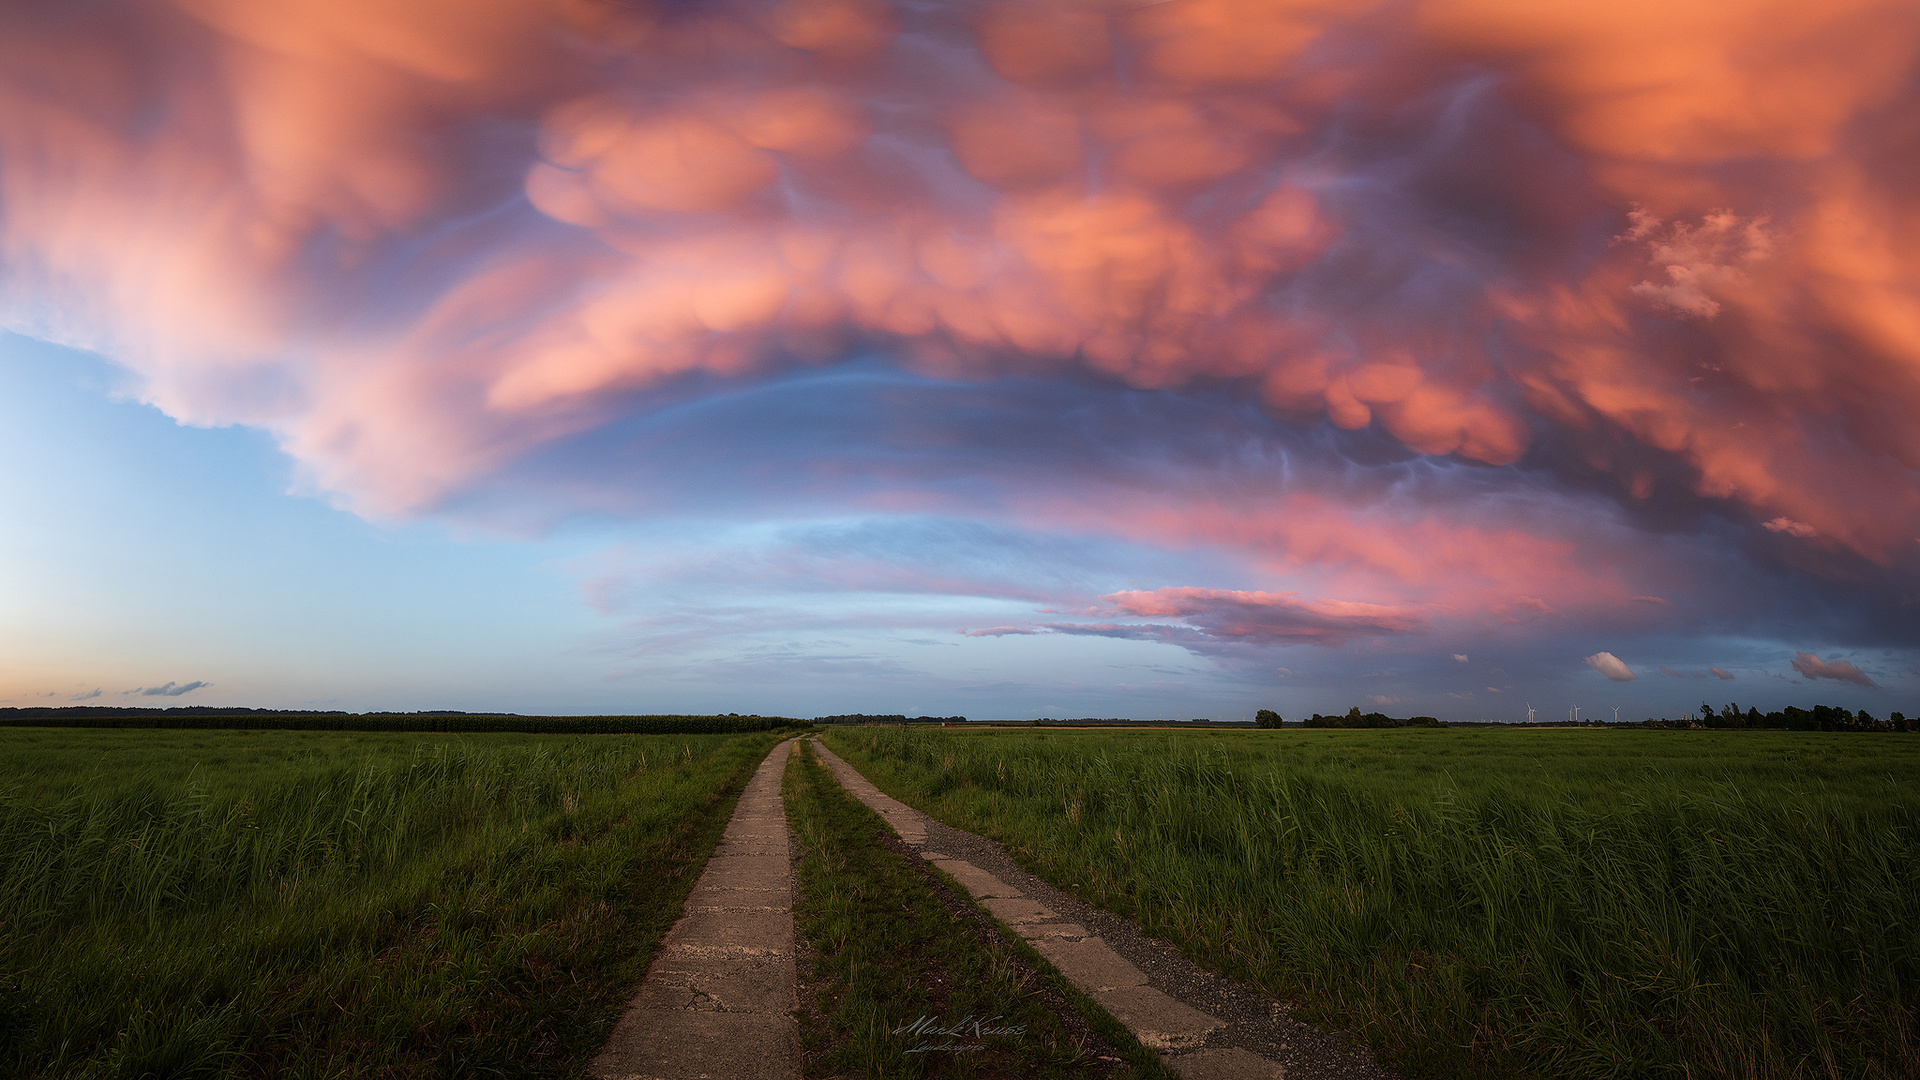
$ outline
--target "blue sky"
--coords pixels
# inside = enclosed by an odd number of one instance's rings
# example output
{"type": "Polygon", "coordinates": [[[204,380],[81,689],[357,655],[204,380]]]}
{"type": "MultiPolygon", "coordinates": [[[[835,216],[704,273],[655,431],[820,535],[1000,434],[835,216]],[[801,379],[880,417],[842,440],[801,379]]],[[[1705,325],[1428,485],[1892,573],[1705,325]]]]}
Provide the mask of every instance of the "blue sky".
{"type": "Polygon", "coordinates": [[[86,703],[115,705],[234,704],[357,709],[434,707],[533,709],[564,698],[570,710],[613,707],[619,696],[599,684],[600,666],[589,660],[597,619],[579,600],[562,563],[580,549],[564,540],[512,542],[477,535],[455,540],[441,524],[372,524],[314,498],[289,494],[289,463],[266,435],[243,427],[191,428],[114,393],[125,377],[97,357],[8,335],[0,340],[0,452],[7,464],[0,485],[10,512],[0,523],[0,567],[6,649],[0,681],[8,705],[67,704],[99,689],[86,703]],[[178,698],[128,692],[194,681],[211,685],[178,698]]]}
{"type": "Polygon", "coordinates": [[[1611,683],[1579,661],[1587,642],[1538,644],[1481,636],[1390,648],[1306,644],[1209,655],[1165,641],[1066,633],[992,632],[1068,621],[1045,610],[1061,597],[1084,597],[1196,573],[1234,574],[1230,557],[923,515],[781,520],[595,515],[519,533],[453,520],[370,521],[293,490],[293,465],[265,433],[244,427],[188,427],[126,397],[126,374],[93,355],[10,335],[0,339],[0,493],[16,511],[0,522],[1,632],[9,644],[0,676],[5,705],[240,705],[361,710],[439,708],[533,712],[728,711],[813,715],[858,710],[997,716],[1242,717],[1263,706],[1294,713],[1343,710],[1346,704],[1472,718],[1564,717],[1569,708],[1678,715],[1701,701],[1766,704],[1817,698],[1875,707],[1886,694],[1835,684],[1815,696],[1793,684],[1778,641],[1642,637],[1634,683],[1611,683]],[[1699,675],[1713,665],[1738,672],[1734,681],[1699,675]],[[204,683],[177,696],[142,691],[204,683]]]}

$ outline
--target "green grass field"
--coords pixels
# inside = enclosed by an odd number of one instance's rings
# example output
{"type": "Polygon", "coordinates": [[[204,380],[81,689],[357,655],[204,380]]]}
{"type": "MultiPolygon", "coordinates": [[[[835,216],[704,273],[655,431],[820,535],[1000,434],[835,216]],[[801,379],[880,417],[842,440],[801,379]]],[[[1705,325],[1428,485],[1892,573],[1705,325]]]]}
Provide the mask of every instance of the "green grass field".
{"type": "Polygon", "coordinates": [[[1586,1077],[1916,1077],[1920,1063],[1920,738],[1901,735],[1577,730],[1141,732],[862,728],[829,730],[826,740],[888,792],[955,825],[998,838],[1034,872],[1175,942],[1198,961],[1299,1004],[1302,1017],[1353,1032],[1406,1075],[1586,1077]]]}
{"type": "Polygon", "coordinates": [[[0,1076],[578,1076],[618,1015],[713,847],[747,778],[781,734],[604,736],[369,734],[362,733],[0,729],[0,1076]]]}

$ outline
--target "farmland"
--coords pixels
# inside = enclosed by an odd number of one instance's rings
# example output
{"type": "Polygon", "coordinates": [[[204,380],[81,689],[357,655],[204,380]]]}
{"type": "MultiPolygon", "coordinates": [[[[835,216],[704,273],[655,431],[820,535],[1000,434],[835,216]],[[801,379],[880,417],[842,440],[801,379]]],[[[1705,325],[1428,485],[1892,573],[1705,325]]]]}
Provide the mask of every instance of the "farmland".
{"type": "Polygon", "coordinates": [[[827,741],[888,792],[955,825],[1001,839],[1034,873],[1139,922],[1201,962],[1298,1004],[1301,1017],[1353,1032],[1406,1075],[1558,1076],[1891,1077],[1920,1075],[1920,740],[1818,733],[1438,730],[1213,732],[962,730],[832,729],[827,741]]]}
{"type": "Polygon", "coordinates": [[[745,780],[781,734],[581,736],[36,729],[0,729],[0,1074],[11,1076],[188,1076],[575,1075],[598,1048],[717,839],[745,780]]]}

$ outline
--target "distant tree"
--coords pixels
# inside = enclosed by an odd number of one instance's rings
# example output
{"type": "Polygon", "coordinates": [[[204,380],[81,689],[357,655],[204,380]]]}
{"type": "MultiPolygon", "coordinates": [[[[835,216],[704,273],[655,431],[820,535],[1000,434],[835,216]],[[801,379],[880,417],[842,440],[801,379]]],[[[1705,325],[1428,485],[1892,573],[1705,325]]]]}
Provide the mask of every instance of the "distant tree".
{"type": "Polygon", "coordinates": [[[1255,718],[1258,727],[1265,729],[1281,728],[1283,722],[1282,718],[1276,711],[1269,709],[1261,709],[1256,712],[1255,718]]]}
{"type": "Polygon", "coordinates": [[[1357,705],[1350,708],[1349,712],[1344,718],[1344,722],[1343,726],[1356,728],[1364,726],[1365,722],[1363,715],[1357,705]]]}

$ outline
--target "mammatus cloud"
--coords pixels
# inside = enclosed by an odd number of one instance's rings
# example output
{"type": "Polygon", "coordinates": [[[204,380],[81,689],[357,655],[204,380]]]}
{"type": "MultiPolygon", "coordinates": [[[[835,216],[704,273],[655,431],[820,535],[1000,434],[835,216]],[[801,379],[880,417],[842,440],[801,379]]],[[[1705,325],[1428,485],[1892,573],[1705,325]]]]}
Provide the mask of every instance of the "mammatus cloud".
{"type": "Polygon", "coordinates": [[[1633,681],[1636,677],[1626,664],[1609,652],[1602,651],[1584,658],[1584,662],[1591,668],[1613,681],[1620,682],[1633,681]]]}
{"type": "Polygon", "coordinates": [[[1798,652],[1790,663],[1793,668],[1808,679],[1829,679],[1852,683],[1864,687],[1872,688],[1876,685],[1867,675],[1851,662],[1845,661],[1824,662],[1812,653],[1798,652]]]}
{"type": "Polygon", "coordinates": [[[142,396],[183,421],[270,429],[312,485],[369,514],[489,514],[514,526],[553,513],[671,513],[719,488],[765,503],[804,497],[833,510],[937,512],[1237,553],[1275,588],[1313,574],[1346,603],[1244,599],[1285,593],[1158,590],[1140,611],[1208,641],[1329,643],[1407,632],[1437,604],[1501,625],[1612,617],[1691,586],[1671,565],[1676,521],[1699,522],[1697,552],[1843,583],[1913,575],[1920,500],[1920,196],[1906,180],[1920,163],[1900,121],[1914,110],[1920,13],[1908,0],[1836,0],[1819,6],[1679,0],[1626,17],[1601,0],[1283,3],[1248,0],[892,4],[879,0],[750,0],[728,5],[330,0],[110,0],[93,5],[14,5],[0,15],[0,326],[104,351],[136,373],[142,396]],[[873,358],[946,387],[946,426],[894,404],[908,387],[835,395],[835,375],[873,358]],[[758,390],[767,424],[712,439],[650,443],[758,390]],[[1205,415],[1156,449],[1097,417],[1174,415],[1172,401],[1205,415]]]}
{"type": "Polygon", "coordinates": [[[175,697],[181,696],[211,685],[204,681],[196,680],[182,685],[171,681],[159,686],[137,688],[123,692],[127,695],[175,697]]]}

